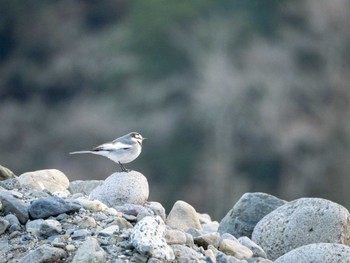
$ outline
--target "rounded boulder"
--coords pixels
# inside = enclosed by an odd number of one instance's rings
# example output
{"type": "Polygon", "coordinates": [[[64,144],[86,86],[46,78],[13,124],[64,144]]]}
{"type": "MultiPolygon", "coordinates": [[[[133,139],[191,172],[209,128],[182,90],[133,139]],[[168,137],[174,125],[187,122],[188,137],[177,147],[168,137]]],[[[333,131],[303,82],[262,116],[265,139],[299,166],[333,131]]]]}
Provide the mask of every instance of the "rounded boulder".
{"type": "Polygon", "coordinates": [[[149,194],[149,187],[148,182],[145,176],[139,172],[133,171],[127,172],[117,172],[109,176],[103,183],[103,184],[97,187],[90,193],[89,198],[91,200],[98,200],[110,207],[116,208],[117,207],[126,204],[132,204],[143,205],[147,201],[149,194]]]}
{"type": "Polygon", "coordinates": [[[350,215],[347,209],[340,205],[331,201],[319,198],[301,198],[283,205],[264,217],[256,226],[252,234],[252,240],[264,249],[269,259],[274,260],[294,249],[306,245],[316,243],[338,243],[346,245],[350,245],[350,215]]]}
{"type": "Polygon", "coordinates": [[[344,245],[331,243],[318,243],[316,244],[311,244],[307,245],[297,248],[278,258],[274,263],[285,263],[306,262],[311,262],[334,263],[348,263],[350,258],[350,247],[344,245]]]}

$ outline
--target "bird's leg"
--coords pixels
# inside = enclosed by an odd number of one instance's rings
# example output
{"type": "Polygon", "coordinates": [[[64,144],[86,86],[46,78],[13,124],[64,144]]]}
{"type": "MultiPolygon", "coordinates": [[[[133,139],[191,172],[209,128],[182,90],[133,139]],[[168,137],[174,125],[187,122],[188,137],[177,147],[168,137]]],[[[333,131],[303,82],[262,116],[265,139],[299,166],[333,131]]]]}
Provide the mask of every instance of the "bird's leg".
{"type": "Polygon", "coordinates": [[[124,172],[128,172],[128,171],[123,165],[121,162],[118,162],[121,167],[122,171],[124,172]]]}

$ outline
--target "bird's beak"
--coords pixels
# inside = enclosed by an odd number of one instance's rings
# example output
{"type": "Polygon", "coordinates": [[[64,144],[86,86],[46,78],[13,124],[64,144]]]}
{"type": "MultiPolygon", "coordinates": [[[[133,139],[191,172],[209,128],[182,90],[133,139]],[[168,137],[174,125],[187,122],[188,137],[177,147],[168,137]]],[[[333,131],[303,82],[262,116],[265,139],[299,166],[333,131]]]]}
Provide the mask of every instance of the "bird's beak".
{"type": "Polygon", "coordinates": [[[141,139],[144,140],[149,139],[144,137],[141,139]]]}

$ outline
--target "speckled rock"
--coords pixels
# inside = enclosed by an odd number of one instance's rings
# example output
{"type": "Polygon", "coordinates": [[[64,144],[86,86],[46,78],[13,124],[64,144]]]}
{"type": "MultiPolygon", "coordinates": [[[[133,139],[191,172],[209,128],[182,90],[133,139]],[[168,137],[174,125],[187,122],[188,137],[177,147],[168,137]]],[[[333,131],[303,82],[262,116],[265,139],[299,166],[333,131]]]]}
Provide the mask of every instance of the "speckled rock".
{"type": "Polygon", "coordinates": [[[189,204],[185,202],[180,200],[175,203],[170,212],[166,220],[166,224],[171,227],[175,229],[178,229],[186,232],[188,229],[192,228],[197,229],[201,229],[201,225],[199,220],[199,216],[195,209],[189,204]]]}
{"type": "Polygon", "coordinates": [[[135,225],[132,231],[130,238],[131,243],[140,254],[149,256],[157,258],[163,260],[174,260],[175,257],[172,249],[167,244],[164,237],[165,229],[165,225],[163,220],[158,216],[154,217],[148,216],[145,217],[135,225]]]}
{"type": "Polygon", "coordinates": [[[319,243],[315,244],[311,244],[299,247],[293,250],[280,257],[273,262],[278,263],[286,263],[307,262],[311,262],[334,263],[346,263],[350,262],[350,247],[344,245],[331,243],[319,243]]]}
{"type": "Polygon", "coordinates": [[[127,203],[143,205],[147,201],[149,194],[149,189],[148,182],[145,176],[138,172],[134,171],[128,172],[117,172],[109,176],[104,182],[104,183],[96,188],[90,193],[89,198],[91,200],[99,200],[110,207],[116,208],[116,207],[127,203]]]}
{"type": "Polygon", "coordinates": [[[347,209],[340,205],[325,199],[317,198],[301,198],[286,204],[278,208],[263,218],[256,226],[251,239],[257,244],[263,248],[267,255],[267,258],[274,260],[279,257],[296,248],[305,245],[315,243],[338,243],[346,245],[350,245],[350,215],[347,209]]]}
{"type": "Polygon", "coordinates": [[[227,233],[231,234],[237,238],[242,236],[246,236],[250,237],[256,224],[266,215],[278,207],[285,204],[287,202],[271,195],[264,193],[246,193],[241,197],[233,207],[221,221],[218,230],[220,234],[227,233]]]}
{"type": "Polygon", "coordinates": [[[45,170],[41,170],[29,172],[24,173],[19,176],[18,179],[22,187],[30,188],[36,190],[43,190],[45,189],[52,193],[58,191],[67,191],[69,185],[69,181],[63,172],[55,169],[49,169],[45,170]]]}

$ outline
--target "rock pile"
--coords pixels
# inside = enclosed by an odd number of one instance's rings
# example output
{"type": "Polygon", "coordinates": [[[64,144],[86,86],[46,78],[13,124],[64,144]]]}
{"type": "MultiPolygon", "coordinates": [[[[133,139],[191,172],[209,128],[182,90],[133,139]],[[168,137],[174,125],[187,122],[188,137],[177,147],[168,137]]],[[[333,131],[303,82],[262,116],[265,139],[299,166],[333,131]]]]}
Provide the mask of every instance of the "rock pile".
{"type": "Polygon", "coordinates": [[[264,193],[247,193],[240,199],[220,222],[212,221],[208,214],[200,214],[190,204],[178,200],[168,214],[160,203],[148,201],[148,184],[146,178],[139,172],[115,173],[104,181],[80,181],[70,182],[64,174],[57,170],[44,170],[26,173],[18,177],[2,166],[3,170],[0,186],[0,262],[21,263],[54,262],[111,262],[115,263],[130,262],[199,262],[266,263],[274,261],[278,263],[313,262],[349,262],[350,254],[350,214],[345,208],[328,200],[316,198],[304,198],[288,202],[264,193]]]}

